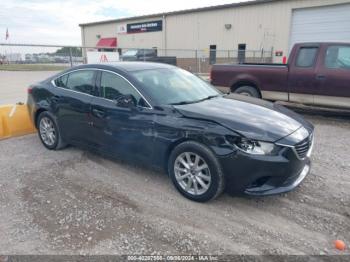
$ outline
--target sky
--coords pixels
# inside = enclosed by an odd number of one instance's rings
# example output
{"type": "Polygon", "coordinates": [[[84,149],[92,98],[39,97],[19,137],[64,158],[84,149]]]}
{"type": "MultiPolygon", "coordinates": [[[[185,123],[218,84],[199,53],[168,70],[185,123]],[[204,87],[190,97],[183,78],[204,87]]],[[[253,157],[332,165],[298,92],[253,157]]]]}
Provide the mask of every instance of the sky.
{"type": "Polygon", "coordinates": [[[79,24],[89,22],[101,21],[105,20],[164,12],[188,9],[209,6],[247,1],[248,0],[143,0],[70,0],[66,1],[52,0],[1,0],[0,9],[0,42],[19,43],[44,44],[77,45],[81,45],[81,37],[79,24]],[[6,31],[8,27],[9,39],[5,42],[6,31]]]}

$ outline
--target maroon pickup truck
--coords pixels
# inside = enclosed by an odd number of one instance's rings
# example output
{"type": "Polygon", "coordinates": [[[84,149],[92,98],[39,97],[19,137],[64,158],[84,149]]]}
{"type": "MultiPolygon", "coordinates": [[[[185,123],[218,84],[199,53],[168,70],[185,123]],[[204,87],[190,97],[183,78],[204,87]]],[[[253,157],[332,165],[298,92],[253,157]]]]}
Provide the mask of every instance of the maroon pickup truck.
{"type": "Polygon", "coordinates": [[[212,67],[211,76],[211,83],[216,86],[229,88],[231,92],[233,92],[274,101],[284,101],[318,106],[350,108],[350,43],[301,43],[295,45],[292,50],[287,64],[217,64],[212,67]]]}

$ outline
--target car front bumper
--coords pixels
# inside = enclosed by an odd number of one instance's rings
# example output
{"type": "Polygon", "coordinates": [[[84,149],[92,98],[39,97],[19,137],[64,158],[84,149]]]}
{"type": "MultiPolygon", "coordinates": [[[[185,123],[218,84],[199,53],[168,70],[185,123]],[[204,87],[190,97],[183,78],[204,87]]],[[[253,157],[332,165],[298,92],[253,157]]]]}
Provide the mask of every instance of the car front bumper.
{"type": "Polygon", "coordinates": [[[293,177],[288,178],[284,183],[279,186],[274,186],[267,183],[264,184],[260,186],[247,188],[244,192],[245,194],[255,196],[263,196],[279,194],[291,191],[299,185],[309,173],[310,169],[310,164],[306,164],[299,174],[293,177]]]}
{"type": "Polygon", "coordinates": [[[309,156],[302,160],[298,158],[292,148],[285,147],[279,155],[275,156],[261,156],[251,155],[238,151],[227,157],[221,158],[220,161],[224,171],[226,180],[226,191],[231,194],[235,195],[240,194],[255,196],[264,196],[284,193],[292,190],[301,184],[310,171],[311,165],[309,156]]]}

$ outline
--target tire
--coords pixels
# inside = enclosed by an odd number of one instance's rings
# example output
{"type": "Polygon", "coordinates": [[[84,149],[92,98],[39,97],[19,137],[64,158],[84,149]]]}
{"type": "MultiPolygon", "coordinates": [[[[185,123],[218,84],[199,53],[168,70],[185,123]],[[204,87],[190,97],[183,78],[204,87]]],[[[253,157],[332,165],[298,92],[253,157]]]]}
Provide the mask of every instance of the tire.
{"type": "Polygon", "coordinates": [[[238,88],[233,92],[235,93],[248,96],[258,98],[260,98],[260,95],[256,88],[251,86],[242,86],[238,88]]]}
{"type": "Polygon", "coordinates": [[[67,144],[63,141],[56,122],[55,118],[52,114],[47,111],[43,111],[38,117],[37,123],[38,133],[39,137],[42,143],[47,149],[52,150],[58,150],[63,148],[67,146],[67,144]]]}
{"type": "Polygon", "coordinates": [[[176,189],[184,196],[189,199],[198,202],[205,202],[216,198],[223,192],[225,185],[225,180],[220,163],[212,151],[205,146],[199,143],[191,141],[187,141],[180,144],[174,148],[170,155],[168,163],[168,173],[176,189]],[[182,164],[184,160],[188,167],[182,164]],[[190,161],[185,160],[189,157],[190,161]],[[187,164],[192,163],[191,167],[187,164]],[[206,163],[207,168],[204,168],[206,163]],[[190,184],[190,186],[186,188],[190,184]]]}

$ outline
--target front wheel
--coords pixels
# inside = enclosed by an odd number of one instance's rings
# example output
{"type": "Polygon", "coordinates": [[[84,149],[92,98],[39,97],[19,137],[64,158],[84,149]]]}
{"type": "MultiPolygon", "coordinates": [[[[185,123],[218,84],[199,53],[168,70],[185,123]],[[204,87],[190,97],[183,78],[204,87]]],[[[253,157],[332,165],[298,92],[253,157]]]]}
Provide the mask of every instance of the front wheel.
{"type": "Polygon", "coordinates": [[[170,156],[168,166],[168,171],[173,183],[179,192],[188,199],[199,202],[205,202],[213,199],[219,196],[224,189],[224,176],[219,162],[214,154],[205,146],[196,142],[189,141],[180,144],[173,150],[170,156]]]}

